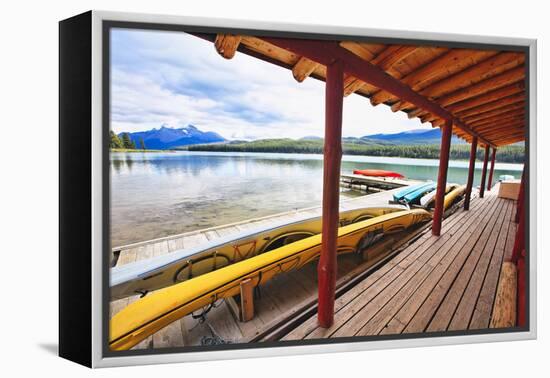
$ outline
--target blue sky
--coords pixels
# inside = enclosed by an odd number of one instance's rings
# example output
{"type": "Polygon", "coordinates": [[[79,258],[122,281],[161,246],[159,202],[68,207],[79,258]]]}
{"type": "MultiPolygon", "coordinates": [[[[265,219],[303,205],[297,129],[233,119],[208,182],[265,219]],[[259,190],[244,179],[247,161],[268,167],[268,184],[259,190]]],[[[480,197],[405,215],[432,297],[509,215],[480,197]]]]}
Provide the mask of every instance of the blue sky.
{"type": "MultiPolygon", "coordinates": [[[[182,32],[169,32],[114,29],[112,33],[112,48],[111,83],[112,87],[111,126],[115,132],[148,130],[163,125],[170,127],[180,127],[192,124],[205,131],[214,131],[229,139],[255,139],[279,137],[299,138],[305,136],[323,136],[324,114],[324,82],[310,78],[301,83],[296,82],[289,70],[259,60],[238,52],[232,60],[226,60],[217,54],[212,43],[182,32]]],[[[360,136],[377,133],[389,133],[422,128],[430,128],[429,124],[422,125],[418,120],[409,120],[404,113],[392,113],[388,107],[383,105],[372,107],[366,98],[356,95],[344,98],[343,136],[360,136]]]]}

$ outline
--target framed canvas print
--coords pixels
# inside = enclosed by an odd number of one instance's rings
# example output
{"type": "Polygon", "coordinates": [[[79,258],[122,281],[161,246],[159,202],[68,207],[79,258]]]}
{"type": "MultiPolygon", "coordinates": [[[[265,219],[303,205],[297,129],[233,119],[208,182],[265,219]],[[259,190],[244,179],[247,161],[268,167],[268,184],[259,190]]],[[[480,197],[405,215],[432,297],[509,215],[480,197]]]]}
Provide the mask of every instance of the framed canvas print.
{"type": "Polygon", "coordinates": [[[60,356],[93,367],[277,355],[528,339],[536,337],[536,191],[536,40],[236,21],[215,19],[91,11],[60,22],[60,356]]]}

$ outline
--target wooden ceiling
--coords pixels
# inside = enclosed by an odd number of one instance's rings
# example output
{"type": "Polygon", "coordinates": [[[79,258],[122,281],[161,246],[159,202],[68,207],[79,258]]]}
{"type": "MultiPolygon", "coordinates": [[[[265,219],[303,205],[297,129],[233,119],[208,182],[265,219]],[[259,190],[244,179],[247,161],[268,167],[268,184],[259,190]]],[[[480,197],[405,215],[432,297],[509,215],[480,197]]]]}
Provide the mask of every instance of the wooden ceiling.
{"type": "MultiPolygon", "coordinates": [[[[453,133],[469,142],[473,134],[479,135],[481,144],[489,144],[496,147],[525,140],[526,125],[525,54],[521,52],[440,47],[436,46],[392,45],[346,41],[338,41],[339,46],[363,60],[378,68],[426,99],[444,109],[445,114],[451,114],[455,123],[463,127],[453,126],[453,133]]],[[[274,39],[245,36],[222,35],[206,37],[214,42],[217,50],[224,57],[230,59],[238,50],[290,69],[295,79],[301,82],[312,76],[323,81],[327,72],[324,65],[269,42],[274,39]]],[[[356,94],[368,97],[373,106],[385,104],[394,112],[405,112],[409,118],[418,118],[422,123],[429,122],[435,127],[444,125],[445,121],[440,114],[434,114],[356,77],[346,74],[344,84],[344,96],[356,94]]]]}

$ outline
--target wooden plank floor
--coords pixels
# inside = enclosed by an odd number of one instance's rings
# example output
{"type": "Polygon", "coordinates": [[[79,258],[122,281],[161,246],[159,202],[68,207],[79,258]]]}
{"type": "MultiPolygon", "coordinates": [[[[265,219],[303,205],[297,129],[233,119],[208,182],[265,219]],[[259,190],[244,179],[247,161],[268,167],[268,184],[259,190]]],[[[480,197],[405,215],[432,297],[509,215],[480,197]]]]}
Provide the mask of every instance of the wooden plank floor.
{"type": "Polygon", "coordinates": [[[414,333],[489,328],[493,305],[503,259],[511,253],[515,231],[513,220],[515,209],[515,201],[497,198],[498,184],[482,199],[476,198],[472,203],[470,211],[458,211],[444,221],[442,235],[438,238],[428,233],[408,247],[378,270],[338,298],[335,304],[335,321],[332,327],[324,329],[317,326],[317,318],[313,316],[285,335],[282,340],[310,339],[389,334],[414,333]]]}

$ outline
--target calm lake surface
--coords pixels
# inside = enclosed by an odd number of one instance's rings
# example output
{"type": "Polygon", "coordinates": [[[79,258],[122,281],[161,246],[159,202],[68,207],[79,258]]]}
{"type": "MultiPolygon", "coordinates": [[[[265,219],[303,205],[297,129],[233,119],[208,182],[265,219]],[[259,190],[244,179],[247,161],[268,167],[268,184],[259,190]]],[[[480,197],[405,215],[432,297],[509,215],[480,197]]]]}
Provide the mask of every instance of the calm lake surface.
{"type": "MultiPolygon", "coordinates": [[[[259,153],[182,152],[159,153],[111,153],[111,239],[114,246],[215,226],[321,204],[322,194],[322,155],[259,153]]],[[[397,171],[409,178],[421,180],[437,180],[438,161],[434,160],[355,156],[343,156],[342,173],[350,173],[355,169],[373,168],[397,171]]],[[[468,161],[451,161],[447,181],[459,183],[466,183],[468,161]]],[[[495,168],[495,179],[504,174],[521,177],[522,164],[497,164],[495,168]]],[[[479,185],[482,163],[478,162],[475,183],[479,185]]],[[[358,194],[343,193],[344,197],[358,194]]]]}

